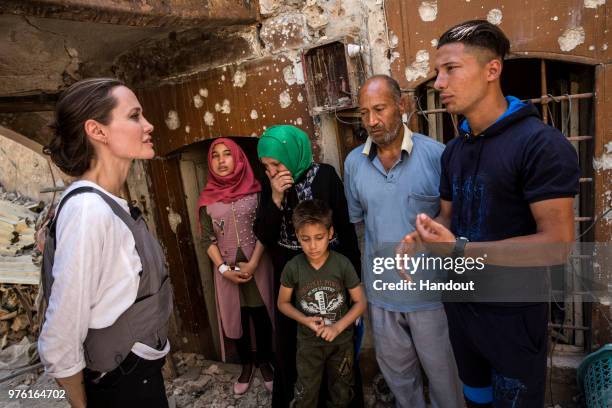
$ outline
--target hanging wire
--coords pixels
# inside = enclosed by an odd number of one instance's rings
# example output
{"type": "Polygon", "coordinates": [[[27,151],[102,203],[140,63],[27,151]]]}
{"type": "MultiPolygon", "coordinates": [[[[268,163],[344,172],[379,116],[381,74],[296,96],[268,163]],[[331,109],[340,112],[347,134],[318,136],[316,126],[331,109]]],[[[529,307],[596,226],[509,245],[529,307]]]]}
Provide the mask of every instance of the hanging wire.
{"type": "MultiPolygon", "coordinates": [[[[568,104],[568,108],[567,117],[564,123],[561,123],[561,128],[560,130],[566,137],[569,136],[569,127],[572,109],[572,99],[568,93],[561,95],[567,97],[568,104]]],[[[543,109],[547,109],[553,127],[556,127],[553,116],[552,111],[549,106],[549,102],[543,105],[543,109]]],[[[550,98],[553,102],[558,103],[562,102],[562,100],[558,99],[554,95],[550,94],[545,95],[550,98]]]]}
{"type": "Polygon", "coordinates": [[[416,96],[415,94],[415,97],[417,105],[417,109],[420,115],[424,117],[427,121],[428,122],[428,126],[431,127],[431,122],[428,116],[429,115],[425,113],[421,106],[420,96],[416,96]]]}
{"type": "Polygon", "coordinates": [[[355,125],[359,125],[361,122],[360,120],[352,122],[345,121],[339,118],[337,114],[337,109],[334,109],[333,111],[336,119],[337,120],[342,123],[345,124],[353,126],[355,125]]]}
{"type": "Polygon", "coordinates": [[[562,129],[562,133],[567,136],[571,136],[569,134],[570,130],[569,128],[571,115],[572,111],[572,98],[570,98],[568,93],[567,93],[563,95],[568,97],[568,110],[567,115],[566,122],[564,125],[565,130],[562,129]]]}
{"type": "Polygon", "coordinates": [[[605,217],[608,213],[612,211],[612,208],[608,208],[605,212],[596,216],[590,226],[583,231],[576,239],[577,240],[581,239],[582,237],[592,229],[601,218],[605,217]]]}

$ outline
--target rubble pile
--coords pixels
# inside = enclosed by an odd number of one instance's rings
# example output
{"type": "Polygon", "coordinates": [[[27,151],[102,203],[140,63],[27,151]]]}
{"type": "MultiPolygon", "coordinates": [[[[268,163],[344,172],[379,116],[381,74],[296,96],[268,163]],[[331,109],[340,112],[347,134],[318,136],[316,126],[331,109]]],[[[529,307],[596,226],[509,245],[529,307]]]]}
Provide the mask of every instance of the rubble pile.
{"type": "Polygon", "coordinates": [[[36,311],[34,306],[38,292],[38,286],[29,285],[0,284],[0,350],[5,348],[10,345],[20,343],[23,338],[27,337],[30,342],[34,342],[38,336],[39,322],[36,315],[36,311]]]}
{"type": "Polygon", "coordinates": [[[36,305],[40,272],[40,253],[35,247],[35,228],[46,214],[46,209],[43,203],[36,202],[12,192],[6,192],[0,185],[0,350],[17,343],[27,336],[29,341],[34,342],[38,334],[39,322],[37,318],[36,305]]]}
{"type": "Polygon", "coordinates": [[[12,257],[31,252],[34,246],[34,242],[35,226],[43,206],[43,204],[31,201],[14,193],[4,192],[0,186],[0,256],[5,257],[12,257]]]}
{"type": "Polygon", "coordinates": [[[202,408],[238,408],[269,407],[271,403],[271,394],[264,388],[262,378],[258,369],[255,374],[249,391],[242,395],[233,395],[233,383],[238,377],[241,367],[234,364],[228,364],[206,360],[200,354],[173,352],[172,358],[176,366],[177,377],[172,379],[166,378],[166,388],[169,399],[170,407],[181,408],[185,407],[202,408]]]}
{"type": "MultiPolygon", "coordinates": [[[[182,408],[186,407],[201,408],[236,408],[271,407],[271,394],[263,387],[263,381],[259,370],[256,371],[250,389],[243,395],[233,395],[233,384],[240,374],[241,366],[236,364],[228,364],[206,360],[202,355],[190,353],[175,352],[172,356],[177,376],[171,379],[171,375],[166,375],[166,388],[170,407],[182,408]]],[[[393,396],[380,373],[374,379],[372,384],[364,387],[364,407],[369,408],[390,408],[395,406],[393,396]]]]}

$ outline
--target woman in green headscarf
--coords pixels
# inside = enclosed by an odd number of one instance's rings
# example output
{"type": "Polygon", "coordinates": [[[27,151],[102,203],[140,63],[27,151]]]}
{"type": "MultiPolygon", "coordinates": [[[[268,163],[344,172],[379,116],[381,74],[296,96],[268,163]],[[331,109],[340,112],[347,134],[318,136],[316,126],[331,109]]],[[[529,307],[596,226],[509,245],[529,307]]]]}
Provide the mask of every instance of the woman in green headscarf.
{"type": "Polygon", "coordinates": [[[280,125],[271,127],[264,132],[259,141],[257,146],[258,156],[266,166],[266,162],[275,161],[282,163],[291,174],[294,179],[299,179],[310,167],[313,162],[311,143],[306,133],[300,129],[296,127],[288,125],[280,125]]]}
{"type": "MultiPolygon", "coordinates": [[[[273,259],[274,271],[275,296],[278,295],[281,273],[286,263],[296,255],[302,252],[291,221],[292,212],[299,202],[310,199],[319,199],[325,201],[333,211],[334,236],[329,247],[346,256],[352,263],[359,275],[361,269],[359,248],[354,228],[349,220],[347,204],[342,183],[335,170],[331,165],[313,162],[311,142],[307,134],[299,128],[288,125],[280,125],[268,128],[261,137],[257,147],[259,160],[265,165],[267,178],[262,184],[261,200],[254,228],[256,236],[266,247],[273,259]]],[[[272,402],[273,407],[287,407],[293,398],[293,388],[296,378],[295,356],[296,352],[296,323],[276,310],[275,368],[273,397],[272,402]]]]}

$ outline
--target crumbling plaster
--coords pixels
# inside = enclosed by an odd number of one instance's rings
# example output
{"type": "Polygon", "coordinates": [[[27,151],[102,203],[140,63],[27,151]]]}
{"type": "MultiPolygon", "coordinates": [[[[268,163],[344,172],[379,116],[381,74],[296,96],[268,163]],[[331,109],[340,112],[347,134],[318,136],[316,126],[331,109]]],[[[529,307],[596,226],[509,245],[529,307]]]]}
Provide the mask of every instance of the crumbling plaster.
{"type": "MultiPolygon", "coordinates": [[[[170,27],[160,28],[94,23],[84,17],[84,21],[64,20],[35,16],[6,14],[1,16],[0,32],[8,41],[0,42],[0,52],[7,57],[6,74],[0,77],[0,95],[18,95],[60,91],[78,79],[93,76],[118,76],[134,87],[150,87],[164,81],[182,82],[185,77],[222,66],[274,56],[287,59],[293,63],[295,70],[283,72],[285,82],[291,87],[294,75],[297,84],[303,85],[303,72],[300,65],[300,51],[333,38],[350,35],[361,42],[363,64],[367,73],[389,73],[390,62],[395,58],[387,33],[383,0],[262,0],[259,4],[261,21],[255,24],[212,29],[202,26],[173,31],[170,27]]],[[[334,128],[324,123],[334,118],[322,114],[320,127],[313,135],[313,143],[318,144],[321,138],[336,138],[326,130],[334,128]]],[[[306,98],[305,90],[292,99],[287,93],[279,92],[276,99],[282,109],[306,98]]],[[[294,118],[294,125],[304,123],[307,112],[294,118]]],[[[193,130],[170,118],[171,125],[185,127],[186,134],[193,130]]],[[[213,123],[217,112],[210,110],[208,122],[213,123]]],[[[229,78],[239,84],[243,77],[229,78]]],[[[323,143],[331,149],[333,144],[323,143]]],[[[331,152],[323,155],[330,158],[331,152]]]]}
{"type": "Polygon", "coordinates": [[[0,53],[2,60],[0,67],[0,95],[12,95],[35,94],[42,92],[57,92],[79,79],[92,76],[111,75],[110,68],[116,56],[143,40],[165,36],[169,29],[142,28],[125,26],[50,19],[6,14],[0,16],[0,53]]]}
{"type": "Polygon", "coordinates": [[[50,161],[48,157],[42,154],[42,146],[31,140],[4,127],[0,126],[0,183],[6,191],[15,192],[32,200],[50,203],[54,197],[57,202],[58,194],[40,192],[44,188],[64,186],[71,181],[70,177],[66,176],[54,165],[50,161]]]}
{"type": "MultiPolygon", "coordinates": [[[[147,87],[153,84],[169,82],[180,84],[198,73],[230,65],[235,67],[231,72],[239,72],[245,62],[271,57],[290,60],[294,67],[287,66],[279,76],[290,88],[294,83],[303,84],[303,71],[301,65],[301,51],[333,39],[349,35],[357,39],[362,47],[362,61],[367,75],[374,73],[390,73],[390,62],[394,57],[387,35],[383,2],[378,0],[318,0],[296,1],[264,0],[260,2],[261,23],[253,25],[240,27],[230,27],[212,32],[204,33],[197,29],[172,34],[168,37],[143,45],[121,55],[114,64],[113,71],[128,82],[138,87],[147,87]]],[[[323,115],[315,123],[315,130],[311,135],[315,149],[320,153],[319,159],[329,160],[339,171],[339,162],[333,116],[323,115]]],[[[305,89],[296,96],[289,94],[285,88],[270,88],[271,93],[278,89],[278,95],[268,95],[269,100],[275,100],[281,110],[305,99],[305,89]]],[[[201,113],[208,126],[215,126],[224,105],[220,104],[201,113]]],[[[164,117],[172,127],[188,125],[190,133],[194,131],[194,126],[167,117],[167,111],[164,117]]],[[[245,116],[263,119],[258,108],[250,106],[245,116]]],[[[244,76],[220,78],[221,82],[228,80],[236,84],[244,84],[244,76]]],[[[304,121],[305,111],[292,120],[299,127],[304,121]]],[[[204,97],[185,102],[201,106],[204,97]]],[[[270,125],[275,121],[271,118],[270,125]]]]}

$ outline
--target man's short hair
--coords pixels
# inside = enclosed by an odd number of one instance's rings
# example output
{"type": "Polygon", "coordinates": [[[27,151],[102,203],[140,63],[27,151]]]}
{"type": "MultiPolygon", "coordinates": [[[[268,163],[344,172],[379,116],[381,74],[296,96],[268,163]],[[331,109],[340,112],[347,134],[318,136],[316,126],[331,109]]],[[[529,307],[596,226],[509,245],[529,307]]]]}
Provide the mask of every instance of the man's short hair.
{"type": "Polygon", "coordinates": [[[396,80],[391,77],[387,75],[381,74],[377,74],[379,75],[374,75],[368,78],[365,82],[371,82],[375,80],[381,80],[385,82],[393,97],[396,102],[399,102],[401,99],[401,89],[399,84],[396,80]]]}
{"type": "Polygon", "coordinates": [[[328,205],[324,201],[317,199],[311,200],[304,200],[297,205],[293,211],[292,220],[293,225],[296,232],[300,230],[304,226],[308,224],[320,224],[324,225],[326,229],[330,229],[332,225],[332,211],[328,205]]]}
{"type": "Polygon", "coordinates": [[[474,47],[484,49],[492,53],[495,57],[499,57],[502,61],[506,56],[510,49],[510,43],[508,39],[501,29],[485,20],[471,20],[459,24],[449,29],[440,37],[437,47],[438,49],[446,44],[455,43],[462,43],[466,46],[474,47]]]}

